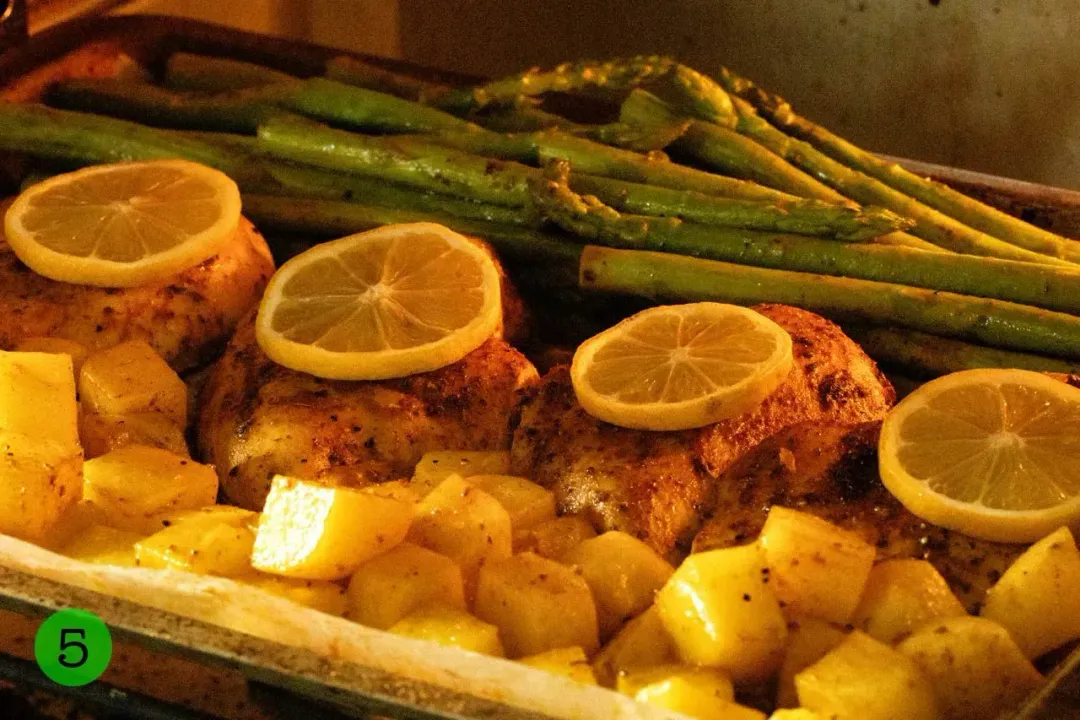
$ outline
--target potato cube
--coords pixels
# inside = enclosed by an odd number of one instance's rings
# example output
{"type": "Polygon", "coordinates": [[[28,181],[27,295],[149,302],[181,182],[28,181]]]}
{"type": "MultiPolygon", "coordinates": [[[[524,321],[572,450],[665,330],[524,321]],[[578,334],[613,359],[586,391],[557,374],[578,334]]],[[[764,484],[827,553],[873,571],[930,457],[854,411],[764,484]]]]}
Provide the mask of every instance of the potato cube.
{"type": "Polygon", "coordinates": [[[199,508],[214,503],[218,490],[218,478],[213,468],[158,448],[131,445],[84,462],[83,498],[94,504],[102,514],[105,523],[117,528],[138,532],[153,532],[160,528],[160,521],[156,525],[154,517],[167,512],[199,508]]]}
{"type": "Polygon", "coordinates": [[[471,596],[471,591],[475,584],[477,571],[486,563],[509,557],[512,552],[512,535],[510,518],[507,512],[496,499],[473,486],[459,476],[451,475],[416,505],[416,518],[407,538],[412,542],[447,556],[457,562],[462,571],[467,597],[471,596]]]}
{"type": "Polygon", "coordinates": [[[76,535],[64,546],[59,549],[60,554],[88,563],[131,567],[136,566],[135,543],[143,538],[140,534],[117,529],[102,525],[92,525],[76,535]]]}
{"type": "Polygon", "coordinates": [[[795,686],[795,676],[804,669],[815,663],[831,651],[843,640],[845,633],[840,627],[823,620],[808,617],[792,620],[789,624],[788,643],[778,676],[777,705],[781,707],[793,707],[798,705],[798,698],[795,686]]]}
{"type": "Polygon", "coordinates": [[[1033,659],[1080,636],[1080,605],[1076,601],[1080,594],[1080,554],[1069,528],[1061,528],[1033,545],[1016,560],[988,592],[980,614],[1004,626],[1027,657],[1033,659]]]}
{"type": "Polygon", "coordinates": [[[161,529],[180,523],[200,522],[206,524],[224,523],[239,527],[245,527],[253,531],[257,530],[261,520],[260,513],[236,506],[220,504],[215,504],[195,509],[187,509],[167,512],[154,518],[155,522],[159,523],[161,529]]]}
{"type": "Polygon", "coordinates": [[[554,494],[545,488],[524,478],[508,475],[493,475],[487,474],[468,477],[469,483],[492,496],[506,509],[510,517],[512,530],[527,528],[556,517],[556,506],[554,494]]]}
{"type": "Polygon", "coordinates": [[[643,613],[629,622],[602,648],[593,661],[593,669],[600,683],[608,687],[614,687],[617,677],[631,670],[654,666],[674,664],[678,662],[678,653],[670,636],[664,627],[655,606],[651,606],[643,613]]]}
{"type": "MultiPolygon", "coordinates": [[[[698,667],[676,664],[670,664],[628,671],[617,678],[616,688],[618,692],[631,696],[637,696],[644,690],[663,695],[663,685],[670,685],[674,689],[692,688],[708,697],[713,703],[734,701],[734,686],[730,675],[718,668],[698,667]]],[[[667,706],[674,710],[678,708],[667,706]]]]}
{"type": "Polygon", "coordinates": [[[523,552],[532,552],[543,557],[559,561],[568,552],[582,541],[596,537],[595,529],[585,518],[575,515],[568,515],[543,522],[528,528],[513,531],[513,550],[515,554],[523,552]]]}
{"type": "Polygon", "coordinates": [[[46,543],[61,521],[65,510],[79,497],[81,455],[63,455],[69,450],[41,440],[15,439],[8,437],[0,440],[0,533],[11,535],[42,544],[46,543]]]}
{"type": "Polygon", "coordinates": [[[773,505],[759,538],[776,596],[791,615],[816,616],[836,623],[847,623],[856,609],[876,554],[875,548],[857,536],[813,515],[773,505]]]}
{"type": "Polygon", "coordinates": [[[87,347],[78,342],[62,338],[37,336],[27,338],[17,343],[14,349],[19,352],[31,352],[68,355],[71,359],[74,377],[78,377],[83,363],[88,356],[90,351],[87,347]]]}
{"type": "Polygon", "coordinates": [[[143,340],[125,342],[108,349],[95,352],[87,357],[80,371],[78,387],[80,399],[86,411],[107,415],[124,415],[147,412],[158,412],[171,419],[182,427],[186,426],[188,396],[185,384],[152,347],[143,340]]]}
{"type": "MultiPolygon", "coordinates": [[[[62,449],[65,455],[74,453],[79,448],[75,386],[71,360],[67,355],[42,353],[0,352],[0,437],[14,441],[24,438],[44,440],[62,449]]],[[[19,456],[25,449],[13,446],[10,450],[19,456]]]]}
{"type": "Polygon", "coordinates": [[[503,560],[488,563],[480,569],[475,598],[475,612],[478,617],[498,627],[508,657],[528,656],[563,647],[580,646],[589,654],[598,648],[598,632],[595,606],[587,583],[571,569],[531,553],[523,553],[503,560]]]}
{"type": "Polygon", "coordinates": [[[421,606],[435,604],[465,610],[462,574],[456,562],[446,556],[404,541],[393,549],[365,563],[353,575],[348,584],[348,616],[356,622],[379,629],[386,629],[421,606]]]}
{"type": "Polygon", "coordinates": [[[183,428],[173,420],[157,412],[113,416],[83,411],[79,416],[79,435],[87,460],[129,445],[141,445],[160,448],[181,456],[191,457],[183,428]]]}
{"type": "Polygon", "coordinates": [[[143,567],[176,569],[199,574],[233,577],[252,573],[251,557],[255,534],[243,515],[222,513],[192,513],[145,539],[136,543],[135,552],[138,564],[143,567]]]}
{"type": "Polygon", "coordinates": [[[934,688],[915,662],[905,655],[859,631],[853,631],[839,645],[820,660],[796,675],[795,682],[801,705],[826,717],[838,720],[932,720],[940,715],[934,688]]]}
{"type": "Polygon", "coordinates": [[[390,627],[389,632],[395,634],[429,641],[497,657],[504,657],[505,653],[500,642],[498,629],[463,610],[438,606],[429,606],[415,611],[390,627]]]}
{"type": "Polygon", "coordinates": [[[409,504],[415,504],[422,498],[407,480],[396,480],[379,483],[362,488],[363,491],[379,496],[390,498],[409,504]]]}
{"type": "Polygon", "coordinates": [[[350,488],[326,486],[276,475],[272,482],[252,551],[252,564],[255,569],[273,574],[311,580],[332,580],[348,577],[364,562],[398,545],[408,532],[413,516],[413,506],[399,501],[350,488]]]}
{"type": "Polygon", "coordinates": [[[496,474],[508,474],[510,470],[510,456],[508,451],[438,451],[425,453],[414,469],[412,481],[422,496],[452,475],[457,475],[467,478],[475,475],[496,474]]]}
{"type": "Polygon", "coordinates": [[[787,637],[787,625],[769,579],[762,552],[756,544],[710,551],[692,555],[685,560],[658,593],[656,604],[664,626],[670,634],[684,661],[695,664],[726,668],[737,681],[763,679],[778,668],[787,637]]]}
{"type": "Polygon", "coordinates": [[[584,684],[597,685],[597,680],[582,647],[573,647],[556,649],[517,659],[520,663],[555,674],[561,675],[584,684]]]}
{"type": "Polygon", "coordinates": [[[1043,683],[1043,678],[1021,651],[1004,627],[985,618],[965,616],[932,621],[898,644],[897,649],[916,663],[935,689],[943,716],[952,720],[984,720],[1006,714],[1043,683]]]}
{"type": "Polygon", "coordinates": [[[673,568],[648,545],[624,532],[611,531],[592,539],[586,540],[570,551],[561,559],[562,563],[573,566],[584,578],[592,591],[597,608],[601,639],[604,640],[614,634],[627,620],[641,613],[653,603],[656,593],[674,572],[673,568]]]}
{"type": "Polygon", "coordinates": [[[290,600],[296,603],[331,615],[342,616],[346,610],[345,588],[334,582],[322,580],[301,580],[258,573],[237,578],[237,580],[290,600]]]}
{"type": "Polygon", "coordinates": [[[966,611],[935,567],[925,560],[895,559],[879,563],[871,570],[860,602],[851,620],[853,625],[876,639],[891,644],[920,626],[934,619],[965,615],[966,611]]]}

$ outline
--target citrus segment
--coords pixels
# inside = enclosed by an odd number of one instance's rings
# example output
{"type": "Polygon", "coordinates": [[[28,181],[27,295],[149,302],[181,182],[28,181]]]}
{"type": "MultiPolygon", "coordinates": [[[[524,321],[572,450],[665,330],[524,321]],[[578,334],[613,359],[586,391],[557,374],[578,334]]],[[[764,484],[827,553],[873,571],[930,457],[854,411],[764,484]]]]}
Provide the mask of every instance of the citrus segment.
{"type": "Polygon", "coordinates": [[[289,368],[332,379],[376,380],[430,371],[457,361],[476,348],[495,332],[501,319],[498,269],[487,252],[462,236],[434,223],[393,225],[319,245],[284,264],[272,278],[260,307],[256,326],[258,343],[271,359],[289,368]]]}
{"type": "Polygon", "coordinates": [[[880,474],[885,485],[911,512],[928,521],[982,539],[1006,542],[1031,542],[1080,518],[1080,465],[1080,390],[1039,373],[1020,370],[972,370],[949,375],[922,386],[896,406],[884,422],[879,447],[880,474]]]}
{"type": "Polygon", "coordinates": [[[657,307],[636,314],[582,344],[575,354],[570,375],[579,401],[589,413],[612,424],[648,430],[677,430],[703,426],[753,409],[781,383],[792,367],[791,339],[785,330],[764,316],[746,308],[715,303],[700,303],[657,307]]]}
{"type": "Polygon", "coordinates": [[[240,221],[240,196],[236,184],[222,172],[180,159],[95,166],[51,178],[26,189],[6,211],[4,229],[6,239],[20,260],[39,274],[59,281],[102,286],[131,287],[166,278],[214,256],[234,234],[240,221]]]}

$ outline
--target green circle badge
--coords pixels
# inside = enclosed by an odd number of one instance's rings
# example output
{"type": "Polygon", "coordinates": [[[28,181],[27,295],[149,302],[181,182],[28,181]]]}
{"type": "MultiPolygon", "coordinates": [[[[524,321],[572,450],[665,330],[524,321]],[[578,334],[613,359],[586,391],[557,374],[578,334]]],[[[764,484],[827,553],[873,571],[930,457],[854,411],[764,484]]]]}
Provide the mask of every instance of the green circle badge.
{"type": "Polygon", "coordinates": [[[57,684],[70,687],[83,686],[97,679],[109,665],[112,653],[112,640],[108,628],[100,618],[88,611],[79,609],[64,609],[49,616],[39,628],[35,637],[34,649],[37,663],[45,675],[57,684]]]}

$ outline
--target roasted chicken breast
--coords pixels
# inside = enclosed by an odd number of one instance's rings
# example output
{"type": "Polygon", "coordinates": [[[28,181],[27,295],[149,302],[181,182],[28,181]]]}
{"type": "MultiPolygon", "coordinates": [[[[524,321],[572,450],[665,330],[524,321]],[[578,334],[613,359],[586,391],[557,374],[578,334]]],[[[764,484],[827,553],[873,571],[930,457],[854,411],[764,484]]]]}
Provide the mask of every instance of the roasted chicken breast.
{"type": "Polygon", "coordinates": [[[38,275],[23,264],[5,242],[0,241],[0,349],[13,349],[20,341],[32,337],[57,337],[77,341],[92,350],[107,348],[128,340],[145,340],[179,372],[209,361],[219,353],[243,314],[257,303],[275,266],[265,241],[250,222],[243,219],[233,239],[221,253],[165,282],[129,288],[109,288],[60,282],[38,275]]]}
{"type": "Polygon", "coordinates": [[[582,513],[600,530],[620,529],[641,538],[661,553],[674,557],[684,550],[710,508],[714,480],[767,437],[792,424],[813,419],[840,424],[879,420],[895,400],[894,390],[875,365],[836,325],[813,313],[787,306],[763,305],[755,308],[785,328],[792,335],[795,366],[785,382],[754,411],[700,429],[677,432],[655,432],[626,429],[594,419],[577,403],[566,366],[553,369],[523,406],[520,425],[513,435],[512,470],[554,490],[562,513],[582,513]]]}
{"type": "Polygon", "coordinates": [[[987,590],[1026,546],[985,542],[927,523],[907,511],[881,483],[878,472],[877,449],[880,421],[853,425],[816,420],[791,426],[770,438],[725,471],[716,481],[712,515],[694,540],[693,550],[700,551],[745,544],[757,537],[773,504],[808,512],[854,532],[878,548],[878,559],[905,557],[926,559],[935,565],[968,609],[975,609],[987,590]]]}

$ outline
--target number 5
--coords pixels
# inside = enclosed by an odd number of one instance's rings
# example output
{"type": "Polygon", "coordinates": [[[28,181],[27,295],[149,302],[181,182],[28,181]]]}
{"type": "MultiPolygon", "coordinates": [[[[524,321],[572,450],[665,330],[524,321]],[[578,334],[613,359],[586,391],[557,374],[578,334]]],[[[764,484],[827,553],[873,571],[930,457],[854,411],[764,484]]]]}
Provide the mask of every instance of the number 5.
{"type": "Polygon", "coordinates": [[[74,640],[68,640],[68,635],[77,635],[81,640],[85,640],[86,634],[85,629],[75,629],[67,628],[60,631],[60,654],[58,659],[60,664],[67,668],[78,668],[85,664],[88,658],[88,648],[84,643],[74,640]],[[81,652],[81,656],[75,661],[71,661],[67,658],[66,653],[69,648],[76,648],[81,652]]]}

